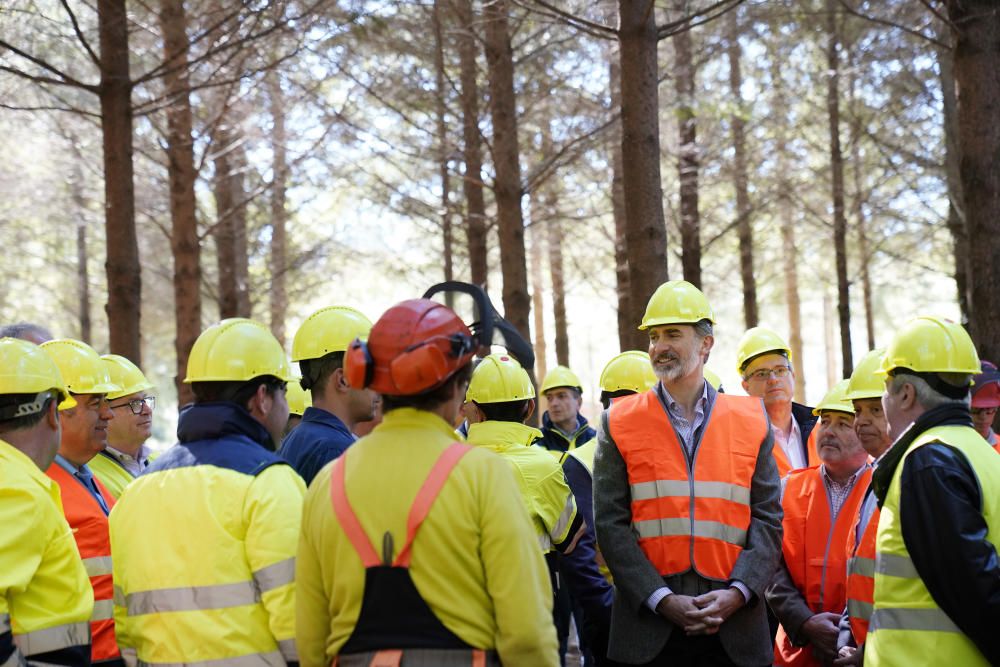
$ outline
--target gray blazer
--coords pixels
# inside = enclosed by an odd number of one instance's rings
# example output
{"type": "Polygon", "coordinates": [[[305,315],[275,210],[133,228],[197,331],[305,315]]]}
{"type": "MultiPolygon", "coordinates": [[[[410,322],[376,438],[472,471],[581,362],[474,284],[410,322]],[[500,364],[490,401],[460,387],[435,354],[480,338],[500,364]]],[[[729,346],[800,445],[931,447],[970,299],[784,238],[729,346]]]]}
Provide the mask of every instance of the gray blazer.
{"type": "MultiPolygon", "coordinates": [[[[675,628],[672,623],[651,611],[644,603],[653,592],[666,584],[675,593],[694,596],[728,587],[729,583],[706,579],[692,571],[663,578],[645,556],[632,529],[630,486],[625,462],[608,429],[608,410],[602,416],[594,468],[594,494],[595,526],[599,545],[614,578],[615,588],[608,658],[628,664],[642,664],[652,661],[663,649],[675,628]]],[[[768,434],[761,444],[751,485],[751,519],[745,546],[734,567],[730,579],[742,582],[752,593],[750,602],[731,616],[719,629],[718,638],[729,657],[737,666],[772,664],[773,653],[763,594],[775,571],[781,557],[782,515],[778,470],[772,456],[773,436],[769,428],[768,434]]],[[[705,425],[710,420],[717,393],[709,386],[705,425]]],[[[694,435],[698,447],[704,430],[703,425],[694,435]]],[[[659,407],[666,410],[658,385],[656,390],[661,399],[659,407]]],[[[665,448],[664,455],[684,455],[665,448]]]]}

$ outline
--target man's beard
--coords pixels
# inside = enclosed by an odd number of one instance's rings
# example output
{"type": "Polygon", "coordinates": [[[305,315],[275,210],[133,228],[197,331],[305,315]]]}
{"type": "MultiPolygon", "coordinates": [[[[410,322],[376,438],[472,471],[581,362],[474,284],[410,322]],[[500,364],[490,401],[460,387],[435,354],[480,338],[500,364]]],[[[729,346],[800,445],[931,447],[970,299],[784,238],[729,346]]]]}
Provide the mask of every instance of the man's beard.
{"type": "Polygon", "coordinates": [[[688,375],[694,371],[697,366],[699,359],[698,354],[692,354],[686,359],[681,359],[673,357],[671,365],[666,367],[657,363],[652,364],[655,375],[662,381],[667,382],[672,382],[688,375]]]}

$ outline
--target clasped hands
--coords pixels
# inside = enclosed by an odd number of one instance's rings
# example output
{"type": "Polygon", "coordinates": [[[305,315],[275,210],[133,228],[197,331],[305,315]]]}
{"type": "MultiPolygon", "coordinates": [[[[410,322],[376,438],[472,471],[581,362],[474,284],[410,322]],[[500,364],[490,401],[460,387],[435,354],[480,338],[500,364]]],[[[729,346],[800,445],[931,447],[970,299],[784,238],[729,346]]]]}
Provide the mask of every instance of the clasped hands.
{"type": "Polygon", "coordinates": [[[736,587],[711,592],[695,597],[672,593],[661,600],[656,609],[657,613],[684,630],[688,636],[716,634],[720,627],[731,615],[745,604],[744,596],[736,587]]]}

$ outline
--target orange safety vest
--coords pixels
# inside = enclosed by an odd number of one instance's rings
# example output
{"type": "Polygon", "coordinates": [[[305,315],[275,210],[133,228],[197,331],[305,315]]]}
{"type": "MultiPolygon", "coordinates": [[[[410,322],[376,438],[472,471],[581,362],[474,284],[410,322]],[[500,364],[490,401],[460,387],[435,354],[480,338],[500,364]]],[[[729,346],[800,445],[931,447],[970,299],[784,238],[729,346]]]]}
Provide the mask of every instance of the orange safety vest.
{"type": "Polygon", "coordinates": [[[852,632],[857,646],[862,646],[866,639],[869,621],[873,611],[874,599],[874,580],[876,553],[876,540],[880,511],[876,505],[860,541],[855,549],[856,525],[852,525],[848,538],[849,557],[847,567],[847,608],[852,632]]]}
{"type": "MultiPolygon", "coordinates": [[[[92,660],[95,664],[100,661],[118,658],[120,654],[114,634],[112,565],[108,518],[94,498],[78,479],[54,462],[45,473],[60,485],[65,517],[74,534],[81,557],[94,591],[94,610],[91,618],[92,660]]],[[[110,511],[116,502],[109,491],[95,476],[94,481],[110,511]]]]}
{"type": "MultiPolygon", "coordinates": [[[[872,472],[869,467],[859,476],[835,520],[831,525],[831,509],[826,488],[819,467],[812,467],[791,473],[786,483],[782,504],[784,512],[783,525],[784,534],[782,547],[785,564],[794,583],[813,613],[830,612],[842,614],[846,601],[847,538],[854,525],[860,503],[869,484],[872,472]]],[[[782,626],[778,628],[775,644],[775,665],[820,666],[809,646],[794,646],[782,626]]]]}
{"type": "MultiPolygon", "coordinates": [[[[783,449],[776,442],[772,450],[777,465],[780,478],[784,478],[793,469],[783,449]]],[[[816,445],[816,439],[818,430],[815,426],[811,432],[806,444],[806,448],[808,467],[814,467],[821,464],[816,445]]]]}
{"type": "Polygon", "coordinates": [[[719,394],[707,418],[693,464],[689,465],[686,450],[677,437],[666,410],[654,390],[616,400],[611,406],[608,420],[609,430],[626,464],[631,493],[632,522],[640,547],[654,567],[664,576],[693,571],[708,579],[727,581],[744,546],[751,519],[750,497],[752,481],[760,448],[768,433],[767,421],[760,399],[719,394]]]}

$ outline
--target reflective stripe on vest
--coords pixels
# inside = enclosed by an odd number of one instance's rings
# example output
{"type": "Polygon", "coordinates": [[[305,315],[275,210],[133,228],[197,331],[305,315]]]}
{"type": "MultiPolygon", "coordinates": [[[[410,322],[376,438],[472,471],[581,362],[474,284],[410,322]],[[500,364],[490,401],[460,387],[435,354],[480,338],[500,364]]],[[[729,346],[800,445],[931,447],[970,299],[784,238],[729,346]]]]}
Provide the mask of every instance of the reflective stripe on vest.
{"type": "Polygon", "coordinates": [[[866,667],[880,667],[919,664],[989,665],[988,661],[971,639],[963,633],[937,604],[919,575],[907,550],[900,521],[901,479],[910,454],[921,447],[938,441],[957,451],[965,458],[974,474],[982,496],[982,515],[987,527],[986,540],[996,548],[1000,525],[1000,461],[972,428],[965,426],[941,426],[931,428],[918,435],[903,454],[890,482],[880,514],[876,539],[874,606],[866,642],[864,660],[866,667]]]}
{"type": "Polygon", "coordinates": [[[707,419],[691,464],[657,392],[653,391],[619,398],[611,406],[608,418],[608,429],[626,464],[631,493],[633,526],[644,554],[662,575],[678,574],[693,569],[706,578],[726,582],[742,550],[750,524],[750,490],[760,448],[768,434],[768,424],[760,399],[718,394],[707,419]]]}
{"type": "MultiPolygon", "coordinates": [[[[872,502],[873,509],[859,541],[856,535],[857,525],[853,527],[848,539],[852,552],[847,564],[847,602],[848,618],[856,646],[862,646],[867,638],[869,622],[873,611],[874,593],[874,578],[876,567],[875,559],[876,555],[875,542],[879,519],[879,508],[872,502]]],[[[859,514],[865,510],[867,498],[862,501],[859,514]]]]}
{"type": "Polygon", "coordinates": [[[14,642],[24,656],[30,656],[64,649],[77,646],[82,646],[90,644],[90,628],[88,622],[81,622],[56,626],[13,636],[14,642]]]}
{"type": "Polygon", "coordinates": [[[95,600],[94,607],[90,620],[93,622],[107,620],[113,620],[113,613],[114,605],[113,600],[105,599],[101,600],[95,600]]]}
{"type": "Polygon", "coordinates": [[[866,577],[873,578],[875,571],[875,560],[870,558],[863,558],[858,556],[854,556],[848,559],[848,571],[866,577]]]}
{"type": "Polygon", "coordinates": [[[27,667],[24,657],[19,650],[15,649],[13,653],[0,665],[0,667],[27,667]]]}
{"type": "Polygon", "coordinates": [[[217,659],[201,662],[166,663],[162,662],[149,662],[140,660],[136,663],[140,667],[285,667],[286,661],[280,652],[275,651],[263,653],[258,653],[228,658],[217,659]]]}
{"type": "MultiPolygon", "coordinates": [[[[54,462],[45,473],[59,484],[65,516],[73,532],[84,565],[94,591],[95,611],[91,621],[92,658],[94,662],[118,658],[120,654],[114,632],[113,616],[105,613],[107,607],[100,603],[113,600],[112,565],[108,518],[95,499],[79,480],[54,462]]],[[[115,500],[100,480],[95,477],[94,483],[109,509],[114,508],[115,500]]]]}

